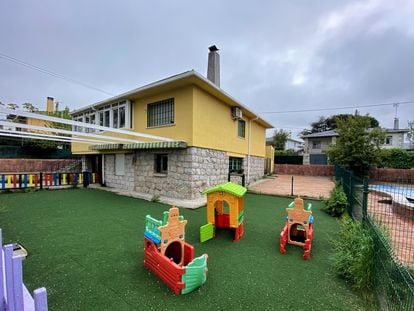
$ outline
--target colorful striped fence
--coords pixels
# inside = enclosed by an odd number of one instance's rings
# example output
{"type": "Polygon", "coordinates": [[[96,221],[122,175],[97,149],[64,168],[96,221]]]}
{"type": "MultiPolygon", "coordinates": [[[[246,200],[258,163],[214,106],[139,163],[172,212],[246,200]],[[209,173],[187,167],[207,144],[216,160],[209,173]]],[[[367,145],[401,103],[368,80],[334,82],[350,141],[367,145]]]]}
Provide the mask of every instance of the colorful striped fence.
{"type": "Polygon", "coordinates": [[[98,173],[85,172],[79,173],[65,173],[49,172],[45,173],[41,172],[40,173],[24,174],[0,174],[0,190],[16,189],[37,188],[43,189],[44,188],[51,188],[61,186],[82,185],[86,188],[89,184],[100,183],[100,177],[98,173]]]}
{"type": "Polygon", "coordinates": [[[36,311],[48,311],[47,300],[47,293],[45,288],[40,288],[33,291],[33,298],[23,283],[22,262],[22,256],[13,256],[13,244],[2,246],[2,233],[0,228],[0,265],[1,269],[0,276],[0,310],[5,311],[27,311],[31,310],[36,311]]]}

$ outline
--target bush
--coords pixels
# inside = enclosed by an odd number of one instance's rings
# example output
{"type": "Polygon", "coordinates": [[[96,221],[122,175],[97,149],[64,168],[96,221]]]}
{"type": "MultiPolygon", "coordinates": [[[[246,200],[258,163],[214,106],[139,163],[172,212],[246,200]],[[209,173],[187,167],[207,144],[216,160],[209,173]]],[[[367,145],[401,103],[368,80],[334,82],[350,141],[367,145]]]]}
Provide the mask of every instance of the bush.
{"type": "Polygon", "coordinates": [[[339,217],[343,215],[346,209],[347,205],[347,199],[346,194],[345,194],[341,185],[336,185],[334,189],[332,189],[330,193],[330,197],[325,201],[325,206],[324,211],[330,215],[335,217],[339,217]]]}
{"type": "Polygon", "coordinates": [[[351,282],[354,289],[360,291],[364,294],[369,295],[369,291],[372,286],[374,261],[374,246],[372,237],[368,229],[365,228],[361,222],[354,221],[348,217],[344,217],[340,222],[340,228],[338,240],[333,241],[335,254],[332,257],[335,270],[340,276],[351,282]]]}
{"type": "Polygon", "coordinates": [[[414,151],[408,151],[401,149],[389,149],[387,150],[381,150],[381,161],[379,165],[381,167],[393,168],[398,169],[409,169],[414,167],[414,151]]]}

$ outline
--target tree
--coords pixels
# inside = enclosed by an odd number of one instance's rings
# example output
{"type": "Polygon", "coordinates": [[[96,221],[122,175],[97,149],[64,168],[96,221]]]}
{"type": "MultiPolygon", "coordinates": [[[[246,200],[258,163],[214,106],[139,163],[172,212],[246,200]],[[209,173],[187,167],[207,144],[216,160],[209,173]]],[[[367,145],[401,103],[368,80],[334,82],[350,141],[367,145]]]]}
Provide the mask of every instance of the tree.
{"type": "Polygon", "coordinates": [[[276,150],[284,150],[288,137],[289,139],[290,134],[289,132],[282,130],[284,129],[274,130],[273,141],[273,145],[276,150]]]}
{"type": "MultiPolygon", "coordinates": [[[[331,130],[335,130],[337,127],[337,121],[340,120],[346,121],[354,115],[351,114],[336,114],[338,115],[333,115],[329,117],[320,116],[318,121],[314,122],[311,123],[311,128],[309,129],[305,129],[300,133],[303,135],[331,130]]],[[[379,122],[375,118],[368,115],[360,117],[365,118],[370,121],[370,128],[374,128],[379,127],[379,122]]]]}
{"type": "Polygon", "coordinates": [[[378,126],[372,130],[369,116],[360,116],[357,111],[354,115],[346,119],[337,118],[337,131],[339,135],[336,141],[336,144],[332,145],[327,151],[330,161],[335,164],[339,164],[345,166],[359,176],[365,176],[368,172],[370,167],[379,164],[381,159],[380,145],[384,142],[385,134],[378,126]]]}
{"type": "Polygon", "coordinates": [[[414,148],[414,120],[410,120],[412,121],[408,121],[408,131],[407,135],[408,139],[410,142],[410,148],[414,148]]]}
{"type": "Polygon", "coordinates": [[[24,104],[23,102],[22,107],[25,109],[29,112],[35,112],[39,110],[39,109],[32,104],[27,102],[25,103],[24,104]]]}
{"type": "Polygon", "coordinates": [[[7,108],[13,110],[15,110],[20,107],[18,105],[13,103],[9,103],[8,105],[7,103],[7,108]]]}

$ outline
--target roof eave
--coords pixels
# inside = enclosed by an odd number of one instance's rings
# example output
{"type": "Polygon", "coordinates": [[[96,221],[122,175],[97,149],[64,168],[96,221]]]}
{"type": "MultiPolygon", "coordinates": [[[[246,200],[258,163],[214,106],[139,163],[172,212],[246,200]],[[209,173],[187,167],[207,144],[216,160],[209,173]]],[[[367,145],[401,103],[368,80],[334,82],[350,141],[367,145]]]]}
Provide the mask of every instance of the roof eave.
{"type": "Polygon", "coordinates": [[[96,103],[91,105],[86,106],[80,109],[75,110],[70,114],[73,115],[100,106],[121,100],[125,100],[136,96],[140,93],[184,79],[190,79],[191,82],[217,97],[221,95],[221,96],[226,103],[231,106],[240,106],[246,113],[250,117],[263,126],[268,129],[273,128],[271,124],[249,109],[213,83],[197,72],[193,70],[191,70],[157,81],[121,94],[96,103]]]}

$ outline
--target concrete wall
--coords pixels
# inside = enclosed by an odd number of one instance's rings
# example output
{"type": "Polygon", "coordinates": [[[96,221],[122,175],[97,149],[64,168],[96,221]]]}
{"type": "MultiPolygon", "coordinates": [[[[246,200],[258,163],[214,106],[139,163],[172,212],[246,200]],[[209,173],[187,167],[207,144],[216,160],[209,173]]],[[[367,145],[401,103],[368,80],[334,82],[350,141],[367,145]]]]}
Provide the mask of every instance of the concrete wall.
{"type": "Polygon", "coordinates": [[[274,169],[276,174],[286,174],[295,175],[318,176],[335,176],[335,170],[333,165],[303,165],[281,164],[276,164],[274,169]]]}
{"type": "Polygon", "coordinates": [[[385,149],[400,148],[404,148],[404,134],[402,133],[386,133],[385,137],[391,137],[391,144],[385,144],[381,145],[381,148],[385,149]]]}

